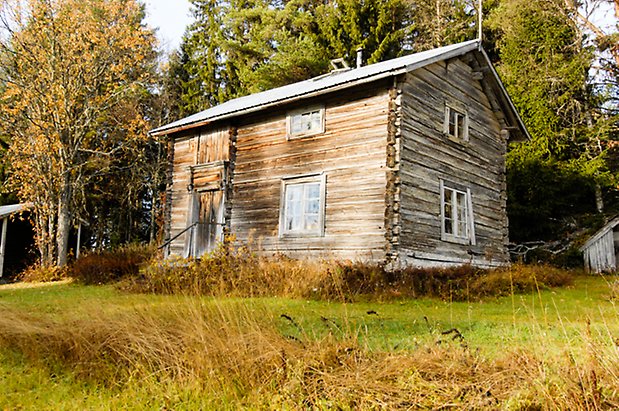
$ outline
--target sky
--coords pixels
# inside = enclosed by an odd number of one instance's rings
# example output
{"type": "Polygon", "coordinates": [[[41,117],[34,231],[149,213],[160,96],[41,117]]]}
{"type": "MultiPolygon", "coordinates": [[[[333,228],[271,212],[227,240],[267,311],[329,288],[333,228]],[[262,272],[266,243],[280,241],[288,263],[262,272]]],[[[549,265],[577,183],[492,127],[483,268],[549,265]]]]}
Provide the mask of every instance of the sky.
{"type": "Polygon", "coordinates": [[[180,44],[186,26],[191,22],[190,11],[190,5],[188,0],[143,0],[146,5],[147,21],[151,27],[158,28],[157,35],[164,50],[170,51],[177,48],[180,44]]]}
{"type": "MultiPolygon", "coordinates": [[[[188,0],[143,0],[146,5],[147,21],[154,28],[158,28],[158,35],[162,48],[167,51],[175,50],[180,45],[182,36],[187,25],[191,22],[190,11],[190,4],[188,0]]],[[[608,5],[605,9],[598,10],[596,14],[595,22],[609,33],[608,26],[614,24],[614,22],[612,6],[608,5]]]]}

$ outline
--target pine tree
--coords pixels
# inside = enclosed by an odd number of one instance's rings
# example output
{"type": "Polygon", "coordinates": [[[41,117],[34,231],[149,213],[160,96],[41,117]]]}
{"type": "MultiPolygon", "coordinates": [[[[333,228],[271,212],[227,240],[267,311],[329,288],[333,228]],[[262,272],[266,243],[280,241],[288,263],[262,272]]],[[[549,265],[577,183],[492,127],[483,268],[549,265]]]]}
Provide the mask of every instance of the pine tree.
{"type": "Polygon", "coordinates": [[[509,214],[513,240],[524,240],[557,236],[563,228],[562,219],[582,213],[595,211],[595,186],[612,180],[612,174],[604,160],[604,150],[595,142],[610,137],[605,133],[604,118],[600,111],[601,98],[591,86],[590,69],[594,61],[593,49],[586,44],[579,28],[575,25],[571,15],[573,11],[561,0],[546,0],[535,2],[523,0],[502,0],[489,19],[490,26],[494,31],[498,56],[497,68],[514,102],[533,137],[533,141],[514,146],[508,156],[509,214]]]}
{"type": "Polygon", "coordinates": [[[343,57],[351,64],[355,62],[356,48],[363,48],[369,64],[393,58],[402,54],[404,45],[412,32],[412,23],[411,19],[413,11],[412,5],[404,0],[366,0],[362,1],[352,0],[345,0],[326,4],[318,9],[317,21],[322,43],[330,56],[335,57],[343,57]]]}
{"type": "Polygon", "coordinates": [[[191,0],[195,22],[187,29],[174,71],[175,78],[180,80],[182,92],[181,112],[186,114],[198,111],[235,97],[307,79],[329,71],[329,60],[343,57],[351,66],[355,64],[356,50],[360,47],[364,49],[365,63],[373,63],[393,58],[401,55],[472,38],[474,34],[474,9],[462,1],[437,0],[440,4],[438,16],[426,2],[414,2],[406,0],[343,0],[339,1],[313,0],[191,0]]]}

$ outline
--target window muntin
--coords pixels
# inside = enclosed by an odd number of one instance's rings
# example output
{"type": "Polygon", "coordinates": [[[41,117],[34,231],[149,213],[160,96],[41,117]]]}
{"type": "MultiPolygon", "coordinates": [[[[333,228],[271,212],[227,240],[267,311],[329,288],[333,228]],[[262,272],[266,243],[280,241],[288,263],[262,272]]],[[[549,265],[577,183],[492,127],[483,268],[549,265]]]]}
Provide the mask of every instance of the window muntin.
{"type": "Polygon", "coordinates": [[[468,215],[466,193],[464,192],[449,188],[445,188],[444,191],[443,216],[444,222],[444,230],[445,234],[460,238],[468,238],[468,215]]]}
{"type": "Polygon", "coordinates": [[[319,236],[324,234],[324,219],[325,179],[323,174],[316,176],[296,178],[284,180],[282,186],[283,191],[280,215],[280,235],[283,236],[319,236]]]}
{"type": "Polygon", "coordinates": [[[465,191],[447,186],[441,180],[441,236],[443,240],[475,245],[475,235],[472,205],[472,198],[469,188],[465,191]]]}
{"type": "Polygon", "coordinates": [[[288,138],[292,138],[312,135],[322,133],[324,132],[324,114],[325,112],[324,107],[315,107],[289,113],[287,117],[288,129],[288,138]]]}
{"type": "Polygon", "coordinates": [[[467,111],[455,109],[449,106],[446,106],[445,111],[445,118],[444,131],[446,135],[455,139],[463,141],[468,141],[468,116],[466,112],[467,111]]]}

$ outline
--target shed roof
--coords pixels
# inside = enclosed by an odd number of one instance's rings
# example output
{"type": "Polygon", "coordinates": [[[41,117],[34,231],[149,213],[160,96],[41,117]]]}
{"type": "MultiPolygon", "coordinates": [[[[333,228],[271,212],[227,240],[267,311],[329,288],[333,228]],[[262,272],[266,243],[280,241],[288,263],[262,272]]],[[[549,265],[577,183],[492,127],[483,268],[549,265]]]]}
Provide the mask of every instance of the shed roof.
{"type": "Polygon", "coordinates": [[[30,207],[30,205],[25,203],[21,203],[23,204],[17,204],[0,206],[0,218],[4,218],[16,213],[20,212],[30,207]]]}
{"type": "Polygon", "coordinates": [[[614,229],[619,223],[619,216],[618,216],[611,220],[592,236],[580,247],[579,251],[584,251],[593,245],[601,238],[610,231],[614,229]]]}
{"type": "Polygon", "coordinates": [[[319,95],[329,92],[358,85],[409,72],[433,63],[460,56],[473,51],[478,50],[482,55],[482,64],[490,69],[492,82],[504,109],[510,112],[508,117],[522,137],[530,138],[526,129],[514,106],[491,63],[478,40],[473,40],[413,54],[345,71],[334,72],[311,79],[234,99],[200,112],[152,130],[150,135],[164,135],[208,124],[214,121],[223,120],[301,99],[319,95]]]}

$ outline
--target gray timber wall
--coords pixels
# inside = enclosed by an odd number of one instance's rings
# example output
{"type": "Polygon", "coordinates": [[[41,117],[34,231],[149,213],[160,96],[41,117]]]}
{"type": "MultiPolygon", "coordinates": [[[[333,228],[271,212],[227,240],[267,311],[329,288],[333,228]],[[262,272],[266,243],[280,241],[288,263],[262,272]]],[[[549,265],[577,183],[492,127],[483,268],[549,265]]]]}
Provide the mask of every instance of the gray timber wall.
{"type": "Polygon", "coordinates": [[[231,130],[229,126],[216,125],[213,127],[187,131],[174,135],[170,153],[171,169],[168,184],[166,204],[170,211],[166,213],[166,240],[175,238],[170,244],[170,255],[185,257],[190,231],[177,236],[191,224],[189,212],[193,193],[188,191],[187,187],[191,182],[197,189],[202,184],[209,184],[201,181],[199,175],[193,175],[191,167],[230,160],[233,149],[231,130]]]}
{"type": "Polygon", "coordinates": [[[308,137],[286,140],[286,111],[262,112],[237,124],[236,149],[230,228],[232,234],[242,243],[252,243],[255,248],[266,253],[284,253],[293,257],[317,257],[385,261],[385,193],[386,187],[385,152],[388,124],[389,95],[386,83],[367,86],[362,90],[334,93],[300,105],[286,107],[290,110],[325,103],[325,133],[308,137]],[[326,173],[326,187],[325,231],[323,237],[278,237],[282,178],[300,176],[314,173],[326,173]]]}
{"type": "Polygon", "coordinates": [[[617,268],[617,264],[615,250],[614,233],[612,227],[604,234],[591,244],[586,247],[583,251],[585,265],[585,269],[589,272],[597,273],[608,272],[615,272],[617,268]]]}
{"type": "Polygon", "coordinates": [[[392,92],[392,104],[396,123],[394,128],[400,158],[396,168],[399,187],[396,193],[398,215],[395,219],[401,226],[392,242],[395,251],[392,260],[405,264],[424,266],[471,263],[482,266],[507,263],[508,223],[506,213],[505,161],[506,137],[479,80],[475,80],[472,69],[458,58],[449,61],[436,63],[403,76],[399,81],[397,92],[392,92]],[[462,245],[441,240],[440,179],[471,189],[476,237],[476,245],[462,245]],[[469,142],[458,142],[448,139],[443,132],[445,104],[465,107],[469,117],[469,142]]]}

